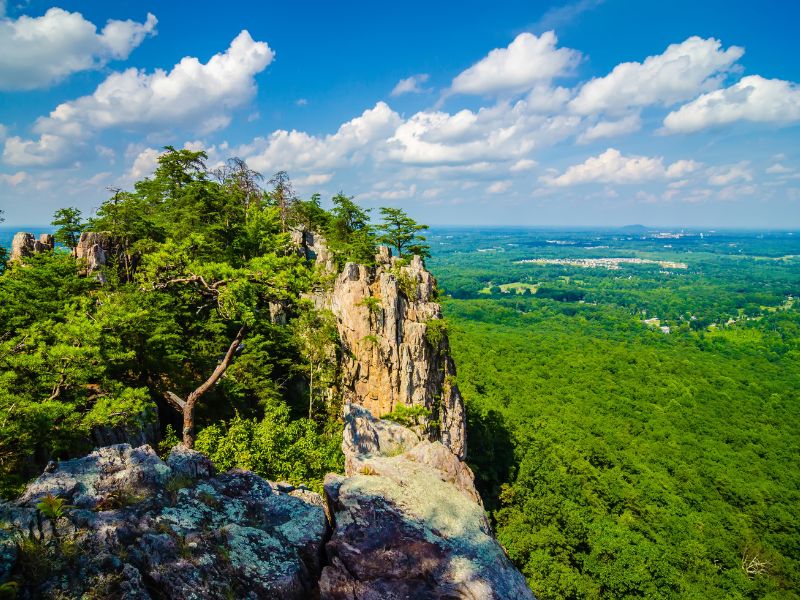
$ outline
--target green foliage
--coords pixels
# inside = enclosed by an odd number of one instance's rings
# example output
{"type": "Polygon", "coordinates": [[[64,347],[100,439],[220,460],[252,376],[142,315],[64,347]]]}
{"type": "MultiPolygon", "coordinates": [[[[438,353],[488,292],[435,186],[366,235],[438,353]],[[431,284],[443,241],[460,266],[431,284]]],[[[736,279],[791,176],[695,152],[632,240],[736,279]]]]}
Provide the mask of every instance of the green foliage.
{"type": "Polygon", "coordinates": [[[343,467],[343,458],[340,447],[341,435],[339,426],[320,431],[316,423],[307,419],[291,420],[288,409],[283,405],[265,406],[263,419],[247,419],[237,416],[227,423],[215,423],[200,431],[196,443],[196,449],[208,455],[220,471],[236,467],[248,469],[268,479],[279,481],[284,480],[296,485],[305,484],[318,491],[322,491],[322,482],[326,473],[341,471],[343,467]]]}
{"type": "Polygon", "coordinates": [[[448,331],[447,321],[444,319],[433,319],[426,322],[425,337],[426,340],[431,347],[438,350],[440,347],[443,340],[447,337],[448,331]]]}
{"type": "Polygon", "coordinates": [[[115,426],[135,424],[143,426],[148,423],[156,422],[157,417],[156,408],[150,399],[147,388],[131,388],[125,387],[119,393],[112,396],[105,396],[97,400],[84,418],[84,423],[89,427],[106,425],[115,426]]]}
{"type": "Polygon", "coordinates": [[[403,209],[382,207],[380,211],[383,220],[377,229],[380,233],[377,239],[378,243],[383,243],[397,250],[398,257],[402,258],[405,255],[418,255],[424,257],[430,257],[430,246],[425,243],[426,239],[417,232],[428,229],[428,226],[419,224],[407,215],[403,209]]]}
{"type": "Polygon", "coordinates": [[[58,496],[54,496],[49,492],[37,503],[36,507],[42,515],[49,520],[54,522],[66,515],[66,510],[68,510],[74,507],[67,505],[65,499],[58,496]]]}
{"type": "Polygon", "coordinates": [[[418,281],[408,270],[402,262],[393,265],[389,272],[397,279],[399,291],[407,298],[413,301],[417,299],[418,295],[418,281]]]}
{"type": "Polygon", "coordinates": [[[169,455],[172,449],[181,442],[174,428],[171,424],[167,424],[161,441],[158,447],[160,457],[165,460],[169,455]]]}
{"type": "Polygon", "coordinates": [[[432,412],[424,406],[416,405],[409,407],[399,403],[392,412],[380,417],[390,420],[407,427],[415,427],[426,423],[433,417],[432,412]]]}
{"type": "Polygon", "coordinates": [[[81,215],[81,211],[74,207],[57,209],[50,224],[57,228],[54,233],[55,242],[62,244],[71,249],[76,247],[80,238],[80,235],[84,228],[84,224],[81,215]]]}
{"type": "Polygon", "coordinates": [[[332,199],[334,205],[325,233],[329,248],[333,253],[341,268],[346,262],[356,262],[368,265],[373,264],[376,251],[376,242],[369,216],[370,209],[362,209],[351,199],[340,193],[332,199]]]}
{"type": "Polygon", "coordinates": [[[506,231],[435,238],[447,248],[430,261],[453,298],[443,306],[468,418],[469,461],[501,542],[540,598],[794,598],[800,577],[800,562],[795,548],[800,535],[793,508],[800,499],[800,475],[795,458],[799,451],[800,315],[791,301],[800,291],[800,273],[794,260],[724,254],[797,255],[797,244],[785,236],[726,235],[720,239],[669,240],[677,248],[663,249],[664,240],[615,239],[616,233],[569,234],[571,244],[549,245],[546,240],[564,240],[564,233],[506,231]],[[515,264],[516,260],[538,257],[626,256],[647,251],[646,258],[690,262],[690,270],[662,273],[661,267],[633,266],[616,271],[559,265],[515,264]],[[555,292],[528,296],[518,294],[478,295],[485,287],[525,281],[555,292]],[[669,335],[641,322],[653,315],[673,328],[669,335]],[[560,294],[579,290],[584,300],[560,294]]]}
{"type": "Polygon", "coordinates": [[[366,307],[371,314],[379,314],[381,311],[381,298],[374,296],[367,296],[358,304],[366,307]]]}
{"type": "MultiPolygon", "coordinates": [[[[41,253],[11,265],[0,274],[0,496],[12,497],[51,460],[67,459],[89,452],[102,428],[113,427],[132,432],[152,430],[156,416],[162,429],[162,455],[178,442],[175,432],[183,429],[182,416],[165,400],[173,396],[198,399],[193,413],[205,443],[223,465],[249,464],[236,433],[244,429],[253,435],[247,445],[261,474],[301,482],[308,478],[320,483],[325,471],[341,468],[339,399],[333,392],[339,348],[333,316],[299,299],[322,280],[320,273],[291,246],[290,227],[302,227],[324,234],[339,265],[349,260],[370,264],[374,259],[376,238],[368,213],[342,193],[333,198],[333,210],[323,210],[318,194],[309,200],[296,199],[287,173],[279,172],[262,188],[264,178],[236,157],[209,172],[204,152],[166,147],[152,176],[135,183],[132,189],[113,192],[85,226],[77,209],[63,208],[54,217],[58,242],[73,248],[82,230],[105,234],[109,243],[106,265],[92,277],[67,252],[41,253]]],[[[125,504],[126,498],[110,495],[107,505],[125,504]]]]}
{"type": "Polygon", "coordinates": [[[0,599],[8,600],[12,600],[16,598],[18,593],[19,588],[19,584],[14,581],[8,581],[0,584],[0,599]]]}

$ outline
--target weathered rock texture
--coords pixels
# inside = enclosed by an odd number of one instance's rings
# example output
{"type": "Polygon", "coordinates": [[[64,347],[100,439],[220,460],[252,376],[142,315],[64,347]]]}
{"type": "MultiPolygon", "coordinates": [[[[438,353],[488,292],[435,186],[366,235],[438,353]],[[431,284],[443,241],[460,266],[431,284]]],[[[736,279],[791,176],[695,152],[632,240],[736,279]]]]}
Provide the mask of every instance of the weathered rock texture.
{"type": "Polygon", "coordinates": [[[323,236],[314,232],[299,228],[291,229],[291,237],[293,246],[297,249],[299,254],[303,257],[314,262],[329,273],[335,270],[335,262],[333,254],[328,248],[327,244],[323,236]]]}
{"type": "Polygon", "coordinates": [[[86,260],[86,268],[88,272],[92,272],[107,264],[109,256],[116,251],[115,246],[111,237],[108,233],[100,232],[82,232],[77,245],[74,250],[75,257],[80,260],[86,260]]]}
{"type": "Polygon", "coordinates": [[[34,481],[17,501],[0,506],[0,585],[10,578],[20,584],[19,598],[49,598],[204,599],[209,598],[359,600],[441,599],[486,600],[532,600],[533,596],[492,535],[468,466],[438,441],[421,440],[415,432],[389,421],[376,419],[362,406],[346,405],[343,447],[347,476],[329,475],[325,483],[327,506],[318,494],[283,483],[271,483],[240,469],[217,475],[207,457],[178,445],[164,463],[148,445],[134,448],[126,444],[104,447],[85,457],[48,466],[47,472],[34,481]],[[69,504],[54,522],[35,507],[49,494],[69,504]]]}
{"type": "Polygon", "coordinates": [[[466,455],[466,437],[463,401],[454,380],[455,368],[449,352],[449,342],[443,327],[441,308],[435,297],[437,282],[417,255],[407,265],[392,256],[388,248],[380,247],[374,268],[348,262],[336,280],[330,296],[330,307],[336,317],[342,346],[341,385],[345,401],[363,405],[374,414],[380,416],[393,412],[398,406],[423,407],[429,410],[436,426],[429,422],[423,424],[423,434],[431,440],[439,440],[461,459],[466,455]]]}
{"type": "Polygon", "coordinates": [[[325,487],[335,526],[333,536],[327,545],[328,565],[323,569],[319,591],[323,600],[478,599],[526,600],[534,598],[523,577],[512,565],[492,534],[473,482],[472,474],[467,466],[439,442],[419,441],[412,433],[397,425],[375,419],[360,407],[348,407],[343,445],[348,477],[328,476],[325,487]]]}
{"type": "Polygon", "coordinates": [[[20,260],[25,257],[38,253],[54,249],[54,240],[52,234],[41,234],[37,240],[33,234],[26,232],[19,232],[15,234],[12,242],[10,260],[20,260]]]}
{"type": "Polygon", "coordinates": [[[165,465],[149,446],[118,445],[101,448],[85,458],[64,462],[32,483],[17,503],[0,505],[0,519],[23,533],[16,538],[0,529],[0,583],[12,573],[22,584],[19,597],[169,599],[242,598],[310,598],[315,594],[328,527],[321,497],[309,492],[296,493],[289,487],[280,488],[248,472],[238,470],[215,476],[210,462],[200,454],[176,447],[165,465]],[[34,508],[47,493],[60,496],[73,506],[54,525],[34,508]]]}

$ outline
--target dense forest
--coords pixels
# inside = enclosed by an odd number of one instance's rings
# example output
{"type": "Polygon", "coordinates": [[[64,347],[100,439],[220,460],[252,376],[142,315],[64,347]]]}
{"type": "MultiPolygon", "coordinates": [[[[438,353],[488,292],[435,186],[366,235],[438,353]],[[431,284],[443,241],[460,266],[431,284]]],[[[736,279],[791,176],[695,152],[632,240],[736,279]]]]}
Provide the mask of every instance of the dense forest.
{"type": "Polygon", "coordinates": [[[12,497],[50,461],[81,455],[117,431],[132,439],[156,428],[164,453],[180,440],[208,454],[220,469],[243,466],[271,479],[307,484],[319,489],[324,473],[342,470],[340,408],[336,394],[323,393],[332,385],[336,367],[336,330],[329,311],[316,310],[306,294],[332,286],[331,274],[318,269],[291,241],[291,229],[323,231],[337,264],[351,260],[371,264],[378,243],[390,244],[397,251],[427,252],[418,225],[398,208],[381,209],[381,222],[372,224],[369,213],[341,193],[332,199],[330,212],[321,208],[318,195],[306,201],[296,198],[287,174],[280,172],[267,182],[236,158],[216,170],[205,167],[205,153],[167,148],[153,176],[136,183],[133,191],[116,191],[87,223],[76,208],[64,207],[52,217],[57,248],[8,262],[0,255],[0,474],[0,497],[12,497]],[[95,270],[85,258],[77,261],[73,253],[83,231],[102,232],[109,244],[105,264],[95,270]]]}
{"type": "Polygon", "coordinates": [[[399,254],[422,253],[439,280],[450,339],[468,415],[469,461],[498,537],[539,598],[796,598],[800,580],[800,465],[800,303],[800,242],[789,233],[436,229],[425,241],[423,229],[398,208],[380,208],[380,222],[342,193],[332,198],[326,211],[319,196],[298,200],[285,172],[267,181],[235,158],[219,169],[208,169],[204,153],[167,148],[154,175],[112,195],[87,222],[75,208],[65,207],[52,216],[57,248],[7,263],[0,247],[0,497],[12,497],[49,462],[86,453],[110,429],[141,433],[158,425],[162,453],[181,440],[208,454],[221,470],[240,465],[271,479],[319,486],[325,472],[341,470],[339,400],[325,392],[335,379],[336,334],[329,315],[304,297],[332,285],[331,277],[298,253],[290,238],[294,228],[323,232],[336,263],[373,261],[377,243],[390,244],[399,254]],[[82,231],[105,232],[114,243],[105,266],[95,271],[72,256],[82,231]]]}
{"type": "Polygon", "coordinates": [[[796,598],[800,579],[800,533],[796,511],[800,503],[800,326],[798,241],[789,233],[692,233],[666,236],[662,233],[498,230],[438,230],[431,238],[434,270],[451,299],[445,303],[459,383],[467,403],[472,466],[501,540],[540,598],[796,598]],[[655,262],[623,264],[619,269],[542,261],[626,256],[655,262]],[[687,268],[664,268],[657,261],[683,262],[687,268]]]}

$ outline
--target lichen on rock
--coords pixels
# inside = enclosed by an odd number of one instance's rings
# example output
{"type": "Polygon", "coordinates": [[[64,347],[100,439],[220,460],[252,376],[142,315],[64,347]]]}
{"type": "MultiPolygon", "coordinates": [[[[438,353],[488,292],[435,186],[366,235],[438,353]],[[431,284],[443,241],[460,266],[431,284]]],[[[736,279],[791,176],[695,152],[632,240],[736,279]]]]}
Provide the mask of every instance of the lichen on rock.
{"type": "Polygon", "coordinates": [[[322,571],[320,590],[322,600],[388,598],[529,599],[534,598],[523,577],[513,566],[493,536],[468,467],[440,442],[421,441],[397,454],[385,440],[399,438],[394,425],[375,419],[363,408],[346,408],[346,421],[343,448],[346,455],[347,477],[329,476],[324,484],[336,528],[327,546],[328,564],[322,571]]]}
{"type": "Polygon", "coordinates": [[[236,470],[215,476],[209,460],[199,453],[176,447],[165,464],[149,446],[118,445],[101,448],[83,458],[64,462],[32,483],[16,502],[0,505],[0,519],[10,527],[0,531],[0,583],[26,570],[24,562],[32,557],[21,553],[19,540],[29,540],[48,562],[48,568],[40,570],[38,577],[21,582],[20,598],[48,597],[71,598],[93,597],[102,588],[104,597],[148,598],[307,598],[315,593],[328,526],[320,496],[313,501],[287,493],[248,471],[236,470]],[[50,523],[35,506],[47,494],[64,499],[70,508],[50,523]],[[66,555],[65,547],[80,547],[78,555],[66,555]]]}

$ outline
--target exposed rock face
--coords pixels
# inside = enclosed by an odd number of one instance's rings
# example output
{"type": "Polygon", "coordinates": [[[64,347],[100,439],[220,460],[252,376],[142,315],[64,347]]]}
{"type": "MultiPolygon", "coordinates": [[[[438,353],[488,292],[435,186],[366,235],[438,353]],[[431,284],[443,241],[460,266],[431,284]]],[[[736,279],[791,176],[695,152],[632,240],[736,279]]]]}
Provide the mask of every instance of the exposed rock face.
{"type": "Polygon", "coordinates": [[[106,265],[108,258],[114,250],[114,245],[111,237],[108,233],[102,232],[83,232],[74,251],[76,258],[81,259],[86,261],[86,267],[88,272],[96,271],[100,267],[106,265]]]}
{"type": "Polygon", "coordinates": [[[327,545],[328,565],[323,570],[320,582],[320,595],[323,600],[477,599],[534,599],[523,577],[512,565],[492,535],[467,466],[439,442],[424,441],[414,444],[413,432],[403,433],[402,427],[375,419],[361,408],[351,407],[347,410],[343,447],[347,461],[347,478],[331,475],[326,480],[326,490],[335,526],[333,536],[327,545]]]}
{"type": "Polygon", "coordinates": [[[340,338],[344,348],[341,383],[345,401],[361,404],[378,416],[389,414],[399,406],[427,408],[439,423],[439,428],[424,427],[426,437],[439,440],[461,459],[466,455],[466,437],[463,401],[454,382],[455,368],[449,353],[449,341],[442,327],[441,307],[435,299],[435,278],[425,268],[420,258],[415,256],[407,266],[392,256],[388,248],[380,247],[374,268],[348,262],[336,280],[330,298],[330,306],[337,319],[340,338]]]}
{"type": "Polygon", "coordinates": [[[240,469],[217,475],[209,459],[177,445],[164,464],[148,445],[137,448],[124,444],[101,448],[83,458],[50,465],[15,503],[0,504],[0,584],[10,578],[20,583],[19,598],[59,598],[204,599],[233,597],[250,599],[393,600],[408,599],[533,600],[533,596],[492,535],[468,466],[438,441],[421,440],[416,433],[397,424],[375,418],[362,406],[346,405],[343,444],[347,476],[329,475],[325,485],[328,505],[315,493],[283,483],[271,483],[240,469]],[[54,522],[34,507],[49,494],[70,504],[54,522]]]}
{"type": "Polygon", "coordinates": [[[313,261],[322,268],[329,272],[335,271],[335,263],[333,254],[328,248],[324,237],[317,233],[300,228],[295,228],[290,231],[293,246],[298,249],[299,254],[309,260],[313,261]]]}
{"type": "Polygon", "coordinates": [[[54,240],[52,235],[48,234],[41,234],[37,240],[32,233],[24,232],[19,232],[14,235],[11,249],[10,260],[20,260],[25,257],[38,253],[54,249],[54,240]]]}
{"type": "Polygon", "coordinates": [[[149,446],[116,445],[100,449],[84,458],[65,462],[39,477],[16,503],[0,505],[0,519],[16,526],[33,543],[34,553],[24,551],[17,562],[17,546],[7,532],[0,530],[0,582],[12,572],[25,575],[19,597],[168,599],[203,598],[309,598],[315,594],[328,527],[321,497],[308,491],[297,494],[287,487],[288,493],[249,472],[238,470],[215,476],[210,462],[198,453],[176,447],[165,465],[149,446]],[[73,506],[53,526],[34,507],[47,492],[61,497],[73,506]],[[46,559],[54,553],[49,569],[35,569],[31,561],[46,559]]]}

